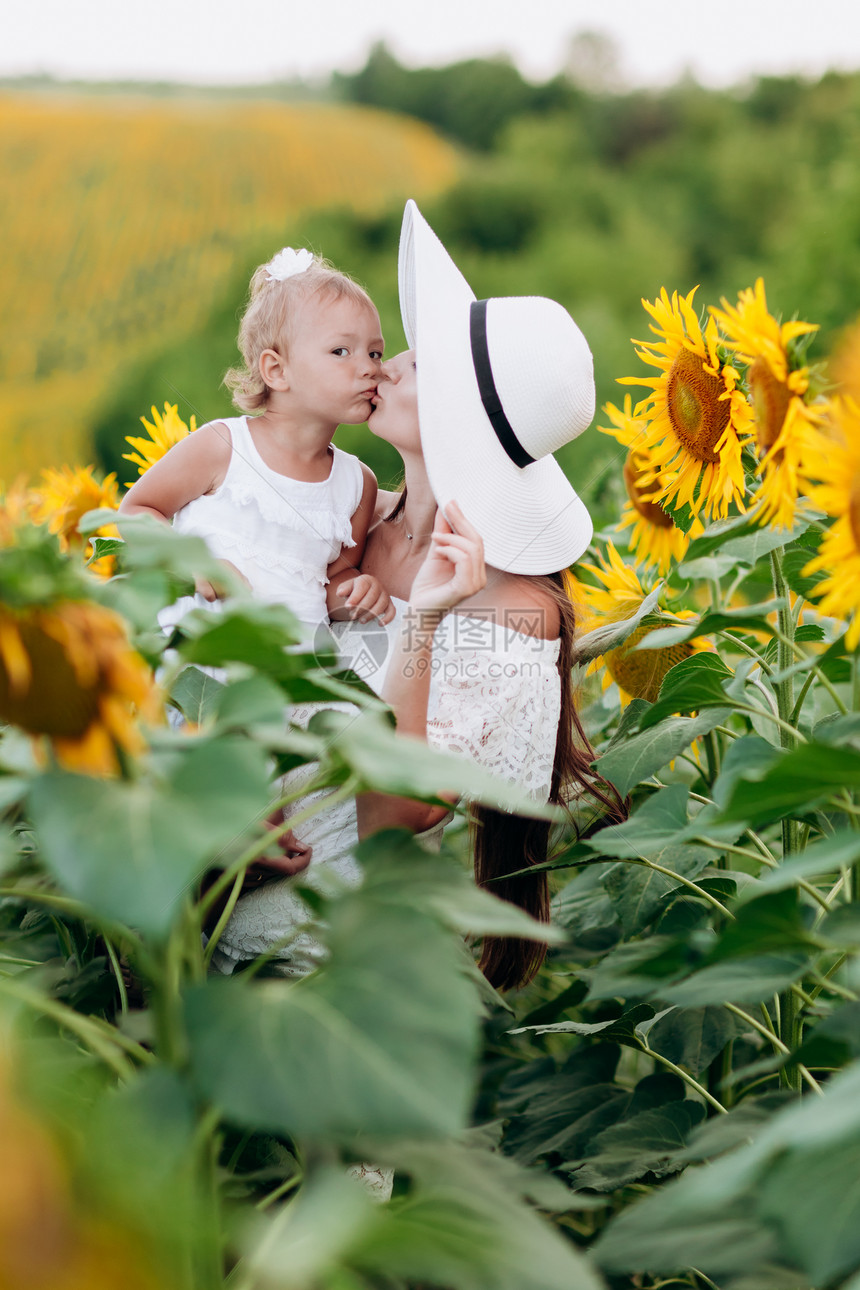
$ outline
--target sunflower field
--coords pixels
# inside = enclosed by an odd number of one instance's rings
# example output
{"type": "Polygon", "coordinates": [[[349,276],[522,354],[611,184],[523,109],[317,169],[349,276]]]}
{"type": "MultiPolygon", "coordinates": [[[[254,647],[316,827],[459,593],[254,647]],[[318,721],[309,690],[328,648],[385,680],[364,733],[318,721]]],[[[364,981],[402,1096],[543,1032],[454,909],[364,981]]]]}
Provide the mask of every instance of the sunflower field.
{"type": "MultiPolygon", "coordinates": [[[[15,1290],[122,1287],[186,1290],[669,1290],[858,1290],[860,1280],[860,330],[849,331],[828,361],[814,360],[815,322],[773,316],[761,279],[729,301],[663,292],[646,307],[621,401],[605,406],[599,428],[616,442],[628,503],[574,572],[581,625],[577,654],[583,719],[598,752],[597,769],[629,803],[627,821],[607,825],[584,797],[553,825],[553,923],[543,927],[471,882],[463,866],[465,829],[454,827],[441,855],[428,855],[404,832],[379,833],[358,847],[364,883],[349,892],[303,888],[329,956],[303,980],[273,978],[264,959],[228,980],[208,968],[250,866],[277,865],[284,773],[312,763],[313,785],[338,800],[369,788],[431,800],[451,789],[516,813],[537,808],[469,763],[396,738],[383,705],[333,658],[302,646],[292,615],[233,589],[220,614],[196,610],[167,641],[156,613],[215,568],[203,542],[116,512],[118,484],[87,467],[52,469],[32,488],[8,486],[0,508],[0,906],[0,1114],[5,1148],[0,1169],[0,1285],[15,1290]],[[471,942],[490,933],[547,940],[547,963],[530,987],[501,997],[477,974],[471,942]],[[393,1198],[380,1205],[355,1175],[393,1168],[393,1198]],[[284,721],[285,707],[319,703],[307,730],[284,721]]],[[[129,463],[141,473],[193,427],[169,404],[129,440],[129,463]]]]}
{"type": "MultiPolygon", "coordinates": [[[[92,428],[103,406],[115,398],[130,367],[194,334],[235,280],[289,239],[297,216],[334,202],[369,216],[396,198],[433,193],[450,183],[458,170],[455,151],[422,123],[360,106],[199,98],[160,101],[150,96],[110,96],[0,92],[0,239],[4,248],[3,311],[0,321],[0,441],[5,478],[36,474],[44,464],[92,456],[92,428]]],[[[246,281],[232,305],[238,310],[246,281]]]]}

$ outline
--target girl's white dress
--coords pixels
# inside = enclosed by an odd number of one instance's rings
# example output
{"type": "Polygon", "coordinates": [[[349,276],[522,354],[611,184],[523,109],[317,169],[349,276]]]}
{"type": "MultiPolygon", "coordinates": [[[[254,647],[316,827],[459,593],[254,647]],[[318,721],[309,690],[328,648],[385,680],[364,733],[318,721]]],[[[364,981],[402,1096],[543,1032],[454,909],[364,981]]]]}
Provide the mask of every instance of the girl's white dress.
{"type": "MultiPolygon", "coordinates": [[[[233,448],[226,476],[217,490],[194,499],[174,515],[173,526],[177,532],[203,537],[214,557],[231,561],[246,577],[256,598],[286,605],[311,629],[327,621],[326,595],[327,567],[344,548],[353,547],[351,518],[358,507],[363,489],[363,475],[359,459],[333,445],[329,478],[318,482],[298,481],[270,469],[254,446],[247,416],[223,420],[233,448]]],[[[201,596],[183,597],[158,617],[163,628],[173,627],[192,607],[213,608],[201,596]]]]}
{"type": "MultiPolygon", "coordinates": [[[[558,668],[560,641],[537,638],[504,628],[490,619],[449,612],[436,630],[432,651],[427,734],[430,745],[462,755],[529,793],[536,801],[545,802],[549,797],[561,703],[561,683],[558,668]]],[[[323,950],[308,931],[295,935],[296,929],[309,921],[309,910],[295,892],[293,880],[273,881],[241,898],[215,952],[212,964],[229,975],[238,963],[275,950],[279,969],[285,976],[303,976],[320,962],[323,950]]],[[[319,799],[320,811],[297,826],[294,833],[314,849],[309,869],[300,875],[300,883],[325,891],[358,884],[361,874],[352,852],[358,841],[355,801],[350,799],[325,808],[326,792],[300,798],[290,810],[295,813],[319,799]]],[[[378,692],[384,683],[388,649],[397,634],[405,604],[394,600],[397,616],[384,635],[378,625],[334,624],[342,657],[378,692]]],[[[295,792],[312,779],[316,766],[302,766],[285,778],[285,792],[295,792]]],[[[423,844],[438,849],[445,821],[419,837],[423,844]]]]}

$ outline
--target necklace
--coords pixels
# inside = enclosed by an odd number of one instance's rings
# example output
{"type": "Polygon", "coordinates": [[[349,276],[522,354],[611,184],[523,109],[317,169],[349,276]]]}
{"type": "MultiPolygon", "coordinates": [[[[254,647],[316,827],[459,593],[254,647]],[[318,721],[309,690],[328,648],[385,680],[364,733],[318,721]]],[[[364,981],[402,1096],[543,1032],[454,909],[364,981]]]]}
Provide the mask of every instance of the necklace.
{"type": "Polygon", "coordinates": [[[415,535],[407,529],[405,521],[405,510],[401,514],[399,521],[403,527],[403,531],[407,540],[412,541],[415,535]]]}

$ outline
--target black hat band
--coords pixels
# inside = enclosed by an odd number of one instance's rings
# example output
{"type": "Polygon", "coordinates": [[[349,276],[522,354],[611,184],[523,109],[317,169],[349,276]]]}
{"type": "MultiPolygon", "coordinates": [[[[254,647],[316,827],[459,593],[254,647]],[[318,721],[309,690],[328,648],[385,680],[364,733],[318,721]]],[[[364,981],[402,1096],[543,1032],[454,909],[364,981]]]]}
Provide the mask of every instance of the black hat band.
{"type": "Polygon", "coordinates": [[[537,460],[527,452],[518,439],[503,409],[494,380],[488,349],[486,320],[488,299],[473,301],[470,308],[470,338],[472,358],[480,396],[483,406],[500,443],[511,460],[521,469],[537,460]]]}

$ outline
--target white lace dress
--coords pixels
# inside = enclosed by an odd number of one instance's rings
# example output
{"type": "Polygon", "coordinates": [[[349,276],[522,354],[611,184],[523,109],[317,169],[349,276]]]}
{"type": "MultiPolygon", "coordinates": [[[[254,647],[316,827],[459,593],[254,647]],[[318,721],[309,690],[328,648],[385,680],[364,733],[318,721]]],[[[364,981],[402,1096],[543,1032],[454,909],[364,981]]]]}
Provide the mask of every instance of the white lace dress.
{"type": "MultiPolygon", "coordinates": [[[[177,532],[203,537],[214,557],[231,561],[247,579],[256,598],[269,602],[286,604],[311,631],[328,621],[326,603],[327,567],[344,548],[354,546],[350,519],[359,506],[363,488],[363,474],[358,459],[333,445],[329,478],[316,482],[296,480],[276,472],[266,464],[254,444],[247,416],[224,419],[231,443],[231,457],[225,478],[217,490],[194,499],[174,515],[173,526],[177,532]]],[[[183,597],[158,616],[163,629],[173,627],[192,607],[214,608],[200,596],[183,597]]]]}
{"type": "MultiPolygon", "coordinates": [[[[548,801],[560,711],[559,641],[534,638],[500,626],[488,619],[450,612],[436,630],[432,652],[427,735],[430,745],[459,754],[525,790],[537,801],[548,801]]],[[[274,951],[282,974],[301,977],[319,963],[323,951],[311,934],[295,931],[310,921],[308,908],[296,894],[292,879],[271,882],[241,898],[212,958],[218,970],[230,974],[238,963],[274,951]]],[[[321,810],[295,828],[296,835],[313,848],[312,862],[299,881],[324,893],[360,882],[360,873],[352,852],[358,840],[355,801],[347,800],[325,809],[326,792],[300,798],[286,815],[304,811],[316,798],[321,810]]],[[[377,634],[358,624],[341,624],[340,651],[374,689],[382,690],[388,658],[377,634]]],[[[313,777],[315,766],[304,766],[285,778],[285,792],[296,792],[313,777]]],[[[424,845],[438,848],[444,822],[419,837],[424,845]]],[[[388,643],[399,630],[404,603],[394,601],[398,615],[386,631],[388,643]]],[[[294,713],[294,720],[311,715],[294,713]]]]}

